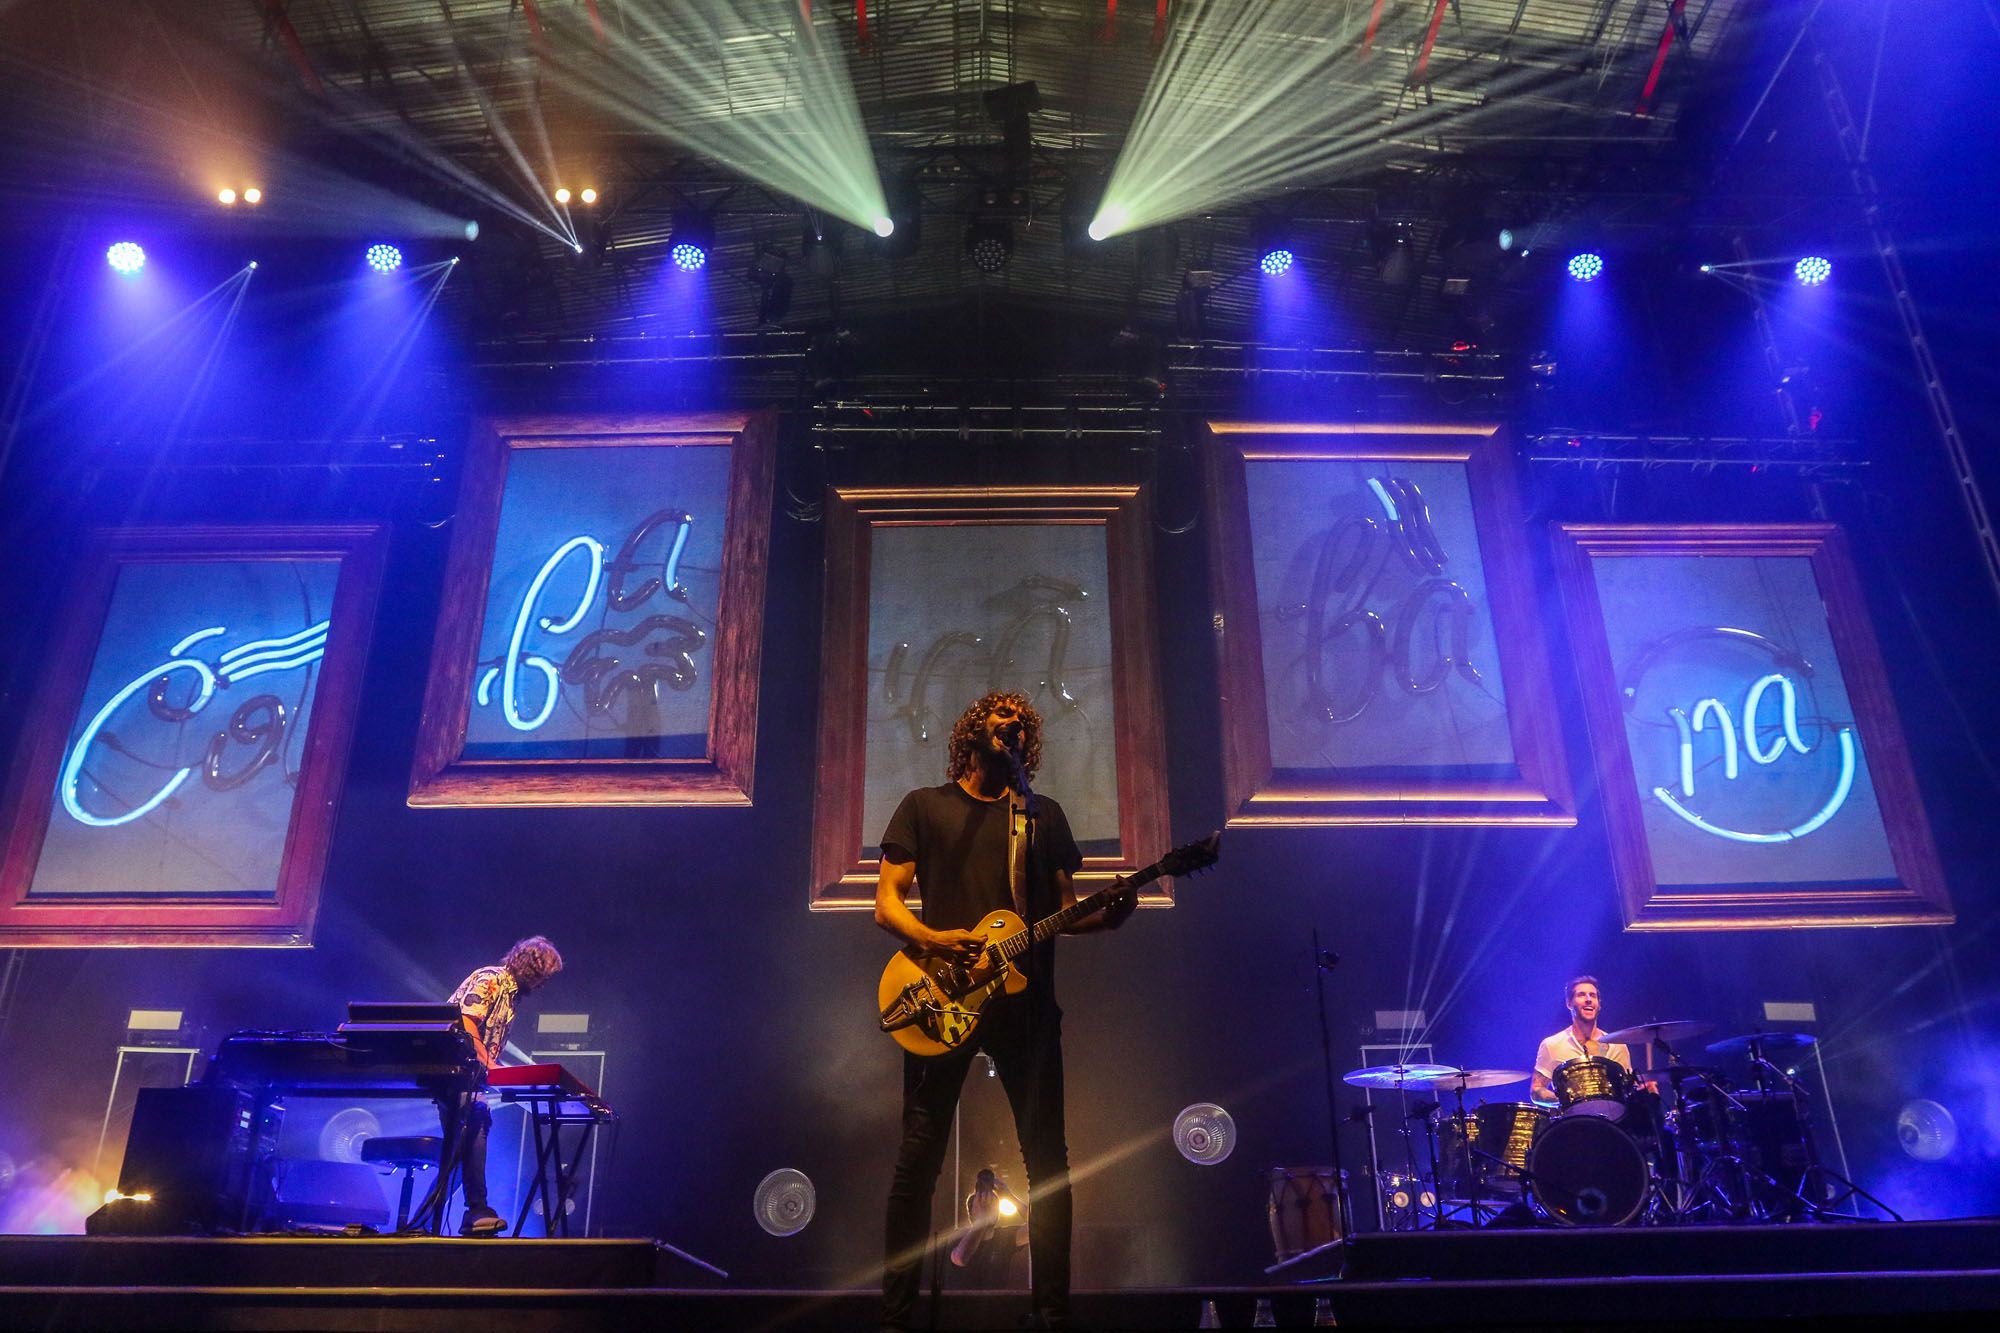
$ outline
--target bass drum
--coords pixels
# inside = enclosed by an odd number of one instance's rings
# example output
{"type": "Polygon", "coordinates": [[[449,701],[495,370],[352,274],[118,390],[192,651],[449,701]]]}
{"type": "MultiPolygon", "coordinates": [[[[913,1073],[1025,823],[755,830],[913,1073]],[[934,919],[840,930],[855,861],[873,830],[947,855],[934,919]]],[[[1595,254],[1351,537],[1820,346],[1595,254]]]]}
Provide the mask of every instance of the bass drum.
{"type": "Polygon", "coordinates": [[[1547,1214],[1564,1224],[1578,1226],[1621,1226],[1635,1221],[1645,1209],[1653,1186],[1645,1157],[1638,1143],[1614,1122],[1591,1115],[1558,1117],[1540,1134],[1528,1156],[1529,1188],[1534,1199],[1547,1214]]]}

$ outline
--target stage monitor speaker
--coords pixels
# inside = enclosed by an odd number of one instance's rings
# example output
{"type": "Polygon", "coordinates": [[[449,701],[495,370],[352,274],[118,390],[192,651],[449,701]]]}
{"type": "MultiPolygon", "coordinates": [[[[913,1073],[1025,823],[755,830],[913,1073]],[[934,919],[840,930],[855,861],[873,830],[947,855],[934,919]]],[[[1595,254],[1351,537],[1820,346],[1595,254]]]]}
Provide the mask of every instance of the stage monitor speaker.
{"type": "Polygon", "coordinates": [[[282,1105],[261,1106],[249,1089],[226,1084],[201,1084],[179,1088],[146,1088],[139,1093],[115,1199],[86,1220],[89,1234],[202,1234],[246,1229],[250,1221],[253,1187],[258,1161],[274,1146],[282,1105]]]}

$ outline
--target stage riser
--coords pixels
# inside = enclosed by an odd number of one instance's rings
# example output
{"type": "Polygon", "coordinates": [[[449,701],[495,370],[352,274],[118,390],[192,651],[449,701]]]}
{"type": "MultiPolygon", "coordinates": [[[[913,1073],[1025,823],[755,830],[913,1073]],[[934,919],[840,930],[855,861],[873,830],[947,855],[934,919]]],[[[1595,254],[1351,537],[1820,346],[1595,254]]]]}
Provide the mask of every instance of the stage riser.
{"type": "MultiPolygon", "coordinates": [[[[330,1333],[433,1333],[477,1327],[484,1333],[572,1333],[649,1328],[707,1333],[847,1333],[872,1327],[879,1308],[874,1293],[622,1291],[618,1292],[230,1290],[123,1288],[15,1290],[0,1288],[0,1327],[57,1330],[326,1330],[330,1333]]],[[[1815,1331],[1881,1329],[1919,1318],[1925,1331],[1989,1326],[2000,1305],[2000,1271],[1975,1274],[1936,1274],[1914,1283],[1907,1274],[1486,1283],[1373,1284],[1329,1290],[1342,1329],[1512,1328],[1564,1333],[1612,1329],[1756,1330],[1794,1321],[1815,1331]]],[[[1101,1329],[1188,1329],[1197,1325],[1204,1301],[1215,1300],[1223,1327],[1249,1327],[1259,1295],[1271,1298],[1278,1327],[1308,1327],[1317,1291],[1282,1290],[1079,1292],[1074,1309],[1083,1326],[1101,1329]]],[[[1015,1328],[1026,1307],[1025,1293],[958,1293],[948,1296],[937,1328],[953,1330],[1015,1328]]]]}
{"type": "Polygon", "coordinates": [[[1330,1276],[1335,1262],[1345,1262],[1340,1274],[1349,1282],[1377,1282],[1410,1279],[1515,1279],[1528,1274],[1546,1277],[1589,1277],[1635,1275],[1921,1271],[1978,1269],[2000,1262],[2000,1223],[1969,1222],[1877,1223],[1700,1227],[1428,1232],[1359,1235],[1348,1243],[1343,1261],[1330,1254],[1317,1272],[1302,1264],[1292,1278],[1330,1276]]]}
{"type": "Polygon", "coordinates": [[[257,1287],[547,1289],[653,1288],[665,1283],[684,1285],[696,1276],[687,1266],[663,1276],[656,1247],[650,1240],[575,1240],[505,1239],[243,1238],[9,1237],[0,1240],[0,1288],[37,1286],[250,1288],[257,1287]]]}

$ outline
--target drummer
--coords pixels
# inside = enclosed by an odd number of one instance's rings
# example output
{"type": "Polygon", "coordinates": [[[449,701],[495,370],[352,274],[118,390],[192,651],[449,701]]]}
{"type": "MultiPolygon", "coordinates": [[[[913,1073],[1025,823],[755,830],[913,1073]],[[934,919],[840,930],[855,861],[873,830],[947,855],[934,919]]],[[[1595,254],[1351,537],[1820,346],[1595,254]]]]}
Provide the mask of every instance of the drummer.
{"type": "Polygon", "coordinates": [[[1600,1006],[1598,982],[1594,976],[1582,975],[1570,980],[1565,989],[1565,1004],[1572,1019],[1570,1025],[1540,1042],[1535,1060],[1531,1092],[1534,1102],[1553,1106],[1558,1100],[1552,1081],[1556,1068],[1567,1061],[1591,1057],[1605,1057],[1622,1066],[1629,1076],[1632,1069],[1630,1054],[1626,1045],[1604,1042],[1604,1031],[1597,1023],[1600,1006]]]}

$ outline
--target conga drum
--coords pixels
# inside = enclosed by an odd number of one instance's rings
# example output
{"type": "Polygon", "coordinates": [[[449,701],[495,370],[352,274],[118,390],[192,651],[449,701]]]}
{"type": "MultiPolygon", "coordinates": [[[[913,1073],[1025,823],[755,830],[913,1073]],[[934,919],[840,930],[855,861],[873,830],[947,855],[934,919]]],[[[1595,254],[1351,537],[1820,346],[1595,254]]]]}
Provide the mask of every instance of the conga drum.
{"type": "Polygon", "coordinates": [[[1330,1168],[1312,1167],[1294,1168],[1272,1167],[1267,1174],[1269,1185],[1268,1221],[1278,1263],[1326,1245],[1341,1237],[1335,1172],[1330,1168]]]}

